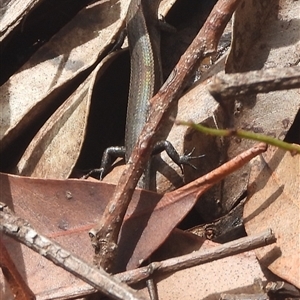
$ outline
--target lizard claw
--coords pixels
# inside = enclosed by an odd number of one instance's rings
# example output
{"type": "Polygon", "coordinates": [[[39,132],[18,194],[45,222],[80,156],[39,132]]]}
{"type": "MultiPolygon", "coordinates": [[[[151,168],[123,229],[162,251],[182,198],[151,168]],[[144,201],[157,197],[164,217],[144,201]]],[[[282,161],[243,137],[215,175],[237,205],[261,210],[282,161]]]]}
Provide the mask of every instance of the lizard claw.
{"type": "Polygon", "coordinates": [[[104,168],[100,168],[96,169],[93,169],[88,172],[88,173],[81,177],[82,179],[86,179],[91,175],[95,173],[99,173],[99,179],[101,182],[103,178],[104,168]]]}
{"type": "Polygon", "coordinates": [[[188,154],[181,155],[179,160],[180,164],[181,171],[183,172],[182,164],[183,165],[188,165],[194,169],[197,170],[198,168],[189,161],[191,160],[198,159],[204,157],[205,155],[205,154],[197,156],[192,156],[193,153],[195,149],[194,147],[188,154]]]}

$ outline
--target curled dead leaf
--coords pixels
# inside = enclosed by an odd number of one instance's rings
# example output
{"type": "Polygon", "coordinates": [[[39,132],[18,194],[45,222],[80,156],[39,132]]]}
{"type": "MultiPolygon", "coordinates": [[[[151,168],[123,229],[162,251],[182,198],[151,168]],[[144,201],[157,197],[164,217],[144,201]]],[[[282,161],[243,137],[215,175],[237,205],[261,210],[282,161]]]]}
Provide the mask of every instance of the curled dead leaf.
{"type": "MultiPolygon", "coordinates": [[[[241,1],[241,4],[235,13],[233,21],[233,34],[232,43],[225,69],[228,73],[242,72],[272,68],[284,68],[298,64],[300,44],[299,39],[299,24],[298,19],[299,3],[292,1],[281,1],[279,6],[277,1],[256,1],[241,1]]],[[[291,89],[243,97],[238,99],[235,103],[234,113],[231,126],[237,128],[264,134],[281,139],[284,139],[293,122],[300,107],[299,97],[300,93],[300,89],[291,89]]],[[[248,181],[250,169],[246,166],[225,180],[223,199],[227,200],[224,204],[226,210],[230,210],[233,205],[232,201],[241,191],[245,189],[248,181]]],[[[250,141],[245,139],[231,138],[228,150],[228,156],[234,156],[237,152],[249,147],[250,141]]]]}
{"type": "Polygon", "coordinates": [[[25,132],[29,125],[35,122],[37,118],[46,113],[51,108],[59,106],[65,99],[61,99],[57,96],[65,90],[67,86],[70,86],[74,79],[98,61],[105,54],[123,25],[126,12],[129,1],[125,1],[115,4],[105,1],[99,1],[96,5],[92,5],[83,9],[47,43],[38,50],[30,59],[18,72],[11,76],[7,82],[1,86],[0,91],[2,98],[0,102],[1,117],[0,122],[0,150],[2,151],[25,132]]]}
{"type": "Polygon", "coordinates": [[[103,74],[112,62],[122,51],[118,51],[110,54],[104,58],[90,75],[78,88],[55,112],[48,120],[33,139],[22,157],[14,171],[17,175],[29,176],[41,178],[66,179],[71,173],[81,152],[82,145],[86,136],[87,124],[94,87],[96,82],[103,74]]]}
{"type": "Polygon", "coordinates": [[[300,288],[300,274],[299,270],[300,260],[300,206],[299,202],[300,188],[300,155],[294,156],[287,152],[271,147],[266,153],[254,159],[252,165],[250,179],[248,187],[249,191],[249,195],[244,210],[244,217],[245,227],[248,234],[253,234],[258,232],[266,226],[271,227],[276,234],[277,240],[276,244],[264,247],[255,251],[259,261],[277,275],[300,288]]]}

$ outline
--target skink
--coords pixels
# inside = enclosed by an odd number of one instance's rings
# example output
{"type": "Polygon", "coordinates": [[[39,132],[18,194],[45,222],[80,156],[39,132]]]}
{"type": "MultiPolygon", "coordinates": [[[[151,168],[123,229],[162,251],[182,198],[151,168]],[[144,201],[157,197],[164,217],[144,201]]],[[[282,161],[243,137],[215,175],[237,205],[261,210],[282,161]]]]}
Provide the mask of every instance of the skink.
{"type": "MultiPolygon", "coordinates": [[[[125,138],[125,147],[111,147],[105,150],[102,159],[100,169],[92,170],[100,173],[100,180],[108,173],[111,161],[111,157],[125,156],[126,164],[128,161],[132,151],[143,128],[147,121],[149,110],[149,101],[162,85],[162,72],[160,58],[160,32],[158,16],[158,7],[161,0],[131,0],[126,17],[126,25],[130,54],[131,64],[130,83],[127,112],[125,138]]],[[[192,157],[191,154],[179,156],[179,155],[169,141],[160,141],[154,147],[153,154],[157,154],[165,150],[172,160],[182,168],[181,165],[185,164],[195,168],[189,161],[199,157],[192,157]]],[[[148,189],[150,180],[149,175],[150,163],[149,163],[144,175],[139,182],[138,187],[148,189]]]]}

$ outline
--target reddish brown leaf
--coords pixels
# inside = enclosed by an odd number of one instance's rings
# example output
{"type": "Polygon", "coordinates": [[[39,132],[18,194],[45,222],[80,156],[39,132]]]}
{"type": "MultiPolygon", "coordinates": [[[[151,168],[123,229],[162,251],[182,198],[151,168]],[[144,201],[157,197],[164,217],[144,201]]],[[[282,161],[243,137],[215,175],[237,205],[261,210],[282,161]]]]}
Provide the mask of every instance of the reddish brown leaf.
{"type": "MultiPolygon", "coordinates": [[[[107,184],[100,182],[92,182],[74,179],[66,180],[56,180],[21,177],[4,174],[0,174],[0,183],[2,187],[2,201],[10,206],[21,217],[28,220],[35,229],[45,235],[54,239],[67,249],[87,261],[91,261],[93,250],[89,240],[87,231],[94,226],[97,219],[103,212],[114,190],[114,185],[107,184]]],[[[191,209],[199,197],[215,183],[222,179],[226,174],[235,170],[254,156],[265,150],[265,145],[260,145],[250,149],[212,172],[194,182],[164,196],[148,191],[136,190],[128,208],[123,227],[120,235],[118,256],[116,263],[117,270],[122,270],[126,267],[133,268],[139,265],[155,250],[163,243],[173,229],[191,209]]],[[[16,266],[23,262],[22,254],[18,252],[14,255],[16,266]]],[[[35,260],[33,269],[36,270],[35,260]]]]}
{"type": "MultiPolygon", "coordinates": [[[[94,225],[96,220],[102,213],[116,186],[99,182],[92,182],[81,180],[49,180],[15,176],[0,173],[1,201],[8,204],[19,216],[29,221],[36,230],[51,238],[73,253],[77,255],[86,261],[92,263],[93,251],[87,231],[94,225]]],[[[57,267],[29,249],[25,249],[9,238],[4,237],[4,242],[21,274],[35,293],[41,297],[48,299],[53,296],[60,297],[69,294],[77,294],[86,290],[90,291],[89,285],[83,283],[72,275],[57,267]]],[[[134,194],[130,210],[141,218],[148,218],[156,204],[162,197],[155,193],[138,190],[134,194]]],[[[140,233],[139,231],[128,232],[124,229],[122,241],[129,244],[137,239],[136,235],[140,233]]],[[[125,253],[123,258],[130,257],[130,253],[125,253]]],[[[135,227],[139,228],[140,224],[135,223],[135,227]]],[[[133,220],[139,222],[139,217],[133,220]]]]}
{"type": "Polygon", "coordinates": [[[127,211],[127,215],[132,213],[132,216],[124,223],[122,231],[119,249],[119,253],[122,253],[122,259],[118,258],[118,266],[128,259],[123,260],[123,255],[129,254],[133,253],[127,265],[127,269],[131,269],[138,266],[156,250],[165,240],[174,228],[186,215],[192,208],[200,197],[216,183],[248,162],[253,157],[266,150],[266,144],[259,144],[246,151],[209,173],[186,185],[181,188],[169,193],[166,193],[160,201],[154,206],[148,206],[149,212],[143,211],[142,205],[135,206],[131,203],[127,211]],[[131,233],[141,232],[135,236],[136,240],[126,236],[127,233],[131,233]],[[133,244],[125,242],[129,240],[134,241],[133,244]],[[132,208],[136,209],[133,214],[132,208]],[[152,215],[150,211],[154,210],[152,215]]]}
{"type": "MultiPolygon", "coordinates": [[[[114,185],[73,179],[67,180],[48,180],[15,176],[2,174],[0,178],[3,189],[3,201],[9,205],[14,207],[17,214],[26,219],[43,234],[50,236],[58,236],[76,232],[86,231],[93,226],[97,218],[103,211],[114,190],[114,185]]],[[[170,232],[192,207],[199,196],[216,182],[248,161],[253,157],[265,149],[265,145],[258,145],[248,150],[217,169],[194,182],[164,196],[160,202],[162,196],[152,192],[136,190],[127,212],[120,240],[120,248],[125,247],[121,252],[123,262],[130,258],[131,251],[136,246],[134,242],[139,239],[144,229],[148,226],[147,233],[142,239],[152,239],[151,247],[146,240],[138,246],[148,253],[152,252],[163,242],[170,232]],[[153,246],[154,238],[160,240],[157,246],[153,246]],[[166,229],[168,223],[170,228],[166,229]],[[158,229],[156,224],[160,224],[158,229]],[[161,230],[165,230],[164,235],[161,230]]],[[[136,254],[132,259],[137,263],[141,259],[146,259],[147,255],[136,254]]]]}
{"type": "Polygon", "coordinates": [[[15,299],[20,300],[28,300],[35,299],[35,296],[27,285],[18,271],[7,250],[1,238],[0,241],[0,265],[2,269],[3,274],[9,285],[12,293],[13,294],[15,299]]]}

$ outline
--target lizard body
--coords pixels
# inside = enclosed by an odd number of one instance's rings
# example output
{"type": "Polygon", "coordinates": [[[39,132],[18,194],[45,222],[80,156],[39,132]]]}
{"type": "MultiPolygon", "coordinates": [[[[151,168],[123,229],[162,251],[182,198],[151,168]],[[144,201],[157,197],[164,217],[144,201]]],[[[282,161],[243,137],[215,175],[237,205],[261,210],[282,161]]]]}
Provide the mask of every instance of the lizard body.
{"type": "MultiPolygon", "coordinates": [[[[127,164],[140,134],[147,121],[149,113],[150,100],[156,93],[162,85],[162,70],[160,58],[160,32],[158,16],[158,7],[161,0],[131,0],[126,17],[126,25],[130,54],[130,83],[127,112],[125,135],[125,147],[110,147],[105,150],[103,154],[100,168],[92,170],[84,177],[88,177],[92,172],[100,172],[100,180],[108,173],[111,163],[112,157],[117,157],[124,156],[127,164]]],[[[195,168],[189,160],[201,157],[192,157],[191,153],[180,156],[169,141],[160,141],[154,147],[153,154],[157,154],[165,150],[172,160],[182,169],[182,164],[190,165],[191,167],[195,168]]],[[[150,183],[150,161],[143,175],[138,184],[139,188],[149,189],[150,183]]]]}

